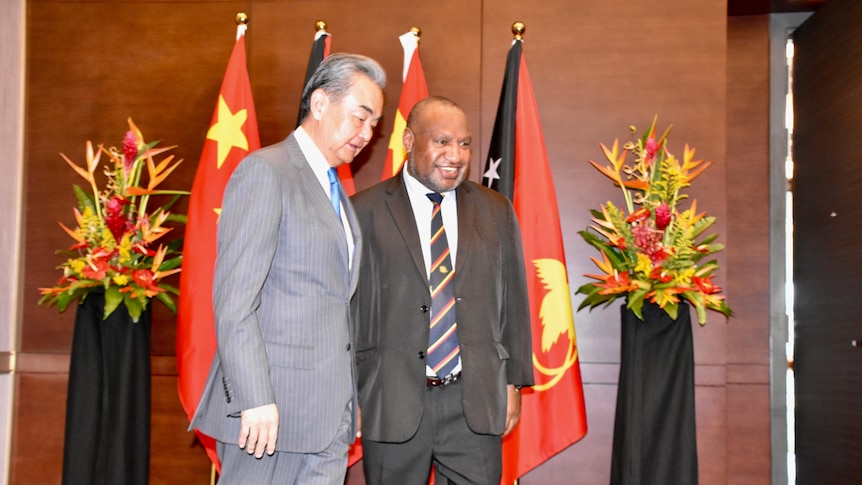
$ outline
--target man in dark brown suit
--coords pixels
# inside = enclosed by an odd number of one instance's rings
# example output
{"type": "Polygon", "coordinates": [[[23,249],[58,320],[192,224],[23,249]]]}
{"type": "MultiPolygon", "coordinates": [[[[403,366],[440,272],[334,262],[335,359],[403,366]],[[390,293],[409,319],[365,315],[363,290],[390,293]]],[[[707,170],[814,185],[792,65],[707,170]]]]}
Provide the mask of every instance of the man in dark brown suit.
{"type": "Polygon", "coordinates": [[[465,180],[471,157],[471,137],[464,112],[447,98],[431,97],[421,101],[412,110],[402,139],[408,156],[403,172],[356,195],[352,200],[365,240],[361,259],[360,280],[353,302],[354,320],[357,324],[356,353],[366,481],[371,484],[426,484],[433,464],[439,482],[498,484],[500,479],[502,436],[514,429],[520,414],[520,387],[533,384],[529,310],[520,230],[511,203],[500,194],[465,180]],[[436,338],[434,327],[451,310],[451,328],[436,338]],[[455,336],[440,363],[432,354],[455,336]],[[443,310],[436,304],[444,286],[449,293],[443,310]],[[445,251],[433,254],[441,238],[445,251]],[[434,274],[442,271],[442,283],[434,274]]]}

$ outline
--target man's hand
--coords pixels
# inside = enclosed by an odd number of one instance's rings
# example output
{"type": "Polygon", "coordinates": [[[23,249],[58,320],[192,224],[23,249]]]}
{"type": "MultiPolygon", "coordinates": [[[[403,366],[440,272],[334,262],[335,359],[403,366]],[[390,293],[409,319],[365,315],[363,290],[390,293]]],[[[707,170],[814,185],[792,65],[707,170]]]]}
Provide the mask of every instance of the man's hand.
{"type": "Polygon", "coordinates": [[[504,437],[514,429],[518,422],[520,417],[521,403],[521,395],[519,390],[513,385],[507,385],[507,407],[506,426],[503,435],[504,437]]]}
{"type": "Polygon", "coordinates": [[[278,435],[279,417],[276,404],[270,404],[242,411],[241,416],[241,429],[238,444],[241,449],[245,448],[248,454],[253,454],[260,459],[265,451],[269,455],[274,454],[278,435]]]}

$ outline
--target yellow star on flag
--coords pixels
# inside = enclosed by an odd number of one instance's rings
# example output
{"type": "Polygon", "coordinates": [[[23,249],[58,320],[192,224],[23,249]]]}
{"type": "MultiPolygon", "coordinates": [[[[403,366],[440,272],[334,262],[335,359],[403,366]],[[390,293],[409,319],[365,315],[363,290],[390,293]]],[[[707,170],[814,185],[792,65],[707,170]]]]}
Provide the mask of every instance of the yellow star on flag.
{"type": "Polygon", "coordinates": [[[233,114],[221,94],[218,101],[218,121],[211,126],[207,134],[207,139],[214,140],[217,144],[217,168],[221,167],[232,147],[236,147],[248,152],[248,141],[242,129],[247,117],[247,109],[242,109],[233,114]]]}
{"type": "Polygon", "coordinates": [[[406,127],[406,121],[400,110],[396,110],[396,116],[388,147],[392,152],[392,175],[396,175],[401,167],[405,158],[405,151],[403,145],[403,133],[406,127]]]}

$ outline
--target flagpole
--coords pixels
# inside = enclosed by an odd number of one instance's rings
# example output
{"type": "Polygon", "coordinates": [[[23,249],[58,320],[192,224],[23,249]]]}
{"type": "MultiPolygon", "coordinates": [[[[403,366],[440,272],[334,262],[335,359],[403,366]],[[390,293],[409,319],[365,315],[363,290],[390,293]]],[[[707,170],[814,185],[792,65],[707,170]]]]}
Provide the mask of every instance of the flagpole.
{"type": "MultiPolygon", "coordinates": [[[[516,41],[522,40],[523,35],[525,31],[525,26],[521,21],[517,21],[512,24],[513,42],[516,41]]],[[[519,485],[519,479],[517,478],[513,481],[513,485],[519,485]]]]}
{"type": "Polygon", "coordinates": [[[523,40],[523,35],[525,32],[525,24],[519,21],[515,21],[512,26],[512,32],[514,35],[514,40],[523,40]]]}
{"type": "MultiPolygon", "coordinates": [[[[248,15],[244,12],[237,12],[235,16],[235,21],[237,25],[237,30],[236,39],[239,40],[241,36],[245,34],[249,20],[248,15]]],[[[217,480],[218,473],[217,472],[217,468],[215,463],[211,463],[210,485],[215,485],[217,480]]]]}
{"type": "MultiPolygon", "coordinates": [[[[518,41],[523,39],[523,35],[525,32],[525,26],[523,22],[517,21],[512,24],[512,30],[511,28],[514,37],[513,41],[518,41]]],[[[517,478],[513,481],[513,485],[519,485],[519,479],[517,478]]]]}
{"type": "Polygon", "coordinates": [[[237,24],[237,40],[242,35],[244,35],[246,29],[249,21],[247,14],[244,12],[238,12],[235,17],[235,21],[237,24]]]}

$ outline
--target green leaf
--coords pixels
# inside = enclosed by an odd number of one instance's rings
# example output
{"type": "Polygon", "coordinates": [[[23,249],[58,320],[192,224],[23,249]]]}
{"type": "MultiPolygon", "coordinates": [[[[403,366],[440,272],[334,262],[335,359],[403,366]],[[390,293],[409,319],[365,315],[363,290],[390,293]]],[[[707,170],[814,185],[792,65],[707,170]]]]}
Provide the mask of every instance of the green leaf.
{"type": "Polygon", "coordinates": [[[678,316],[678,303],[668,302],[663,309],[668,315],[671,319],[676,320],[678,316]]]}
{"type": "Polygon", "coordinates": [[[73,190],[76,196],[78,203],[79,210],[83,213],[85,208],[89,208],[95,213],[96,211],[93,194],[89,193],[85,191],[77,184],[73,184],[73,190]]]}
{"type": "Polygon", "coordinates": [[[167,217],[166,221],[174,222],[179,223],[184,225],[187,224],[187,216],[182,214],[176,214],[172,213],[167,217]]]}
{"type": "Polygon", "coordinates": [[[177,314],[177,307],[175,302],[173,298],[167,293],[162,292],[157,294],[155,298],[162,302],[173,314],[177,314]]]}
{"type": "Polygon", "coordinates": [[[110,285],[106,288],[105,295],[105,301],[104,316],[105,320],[111,313],[116,310],[119,305],[123,300],[123,295],[124,294],[120,293],[118,286],[110,285]]]}
{"type": "Polygon", "coordinates": [[[604,252],[613,267],[619,271],[623,271],[627,270],[627,261],[617,249],[612,246],[599,236],[583,229],[579,233],[585,242],[599,250],[600,252],[604,252]]]}
{"type": "Polygon", "coordinates": [[[157,269],[160,271],[167,271],[175,268],[180,266],[182,262],[182,255],[164,260],[160,267],[157,269]]]}
{"type": "Polygon", "coordinates": [[[179,290],[176,288],[170,285],[160,282],[159,285],[160,288],[174,295],[179,296],[179,290]]]}
{"type": "Polygon", "coordinates": [[[124,298],[124,302],[128,312],[130,316],[134,323],[138,322],[143,309],[146,305],[146,300],[144,297],[134,298],[131,297],[130,293],[126,293],[124,298]],[[142,305],[141,300],[144,300],[142,305]]]}

